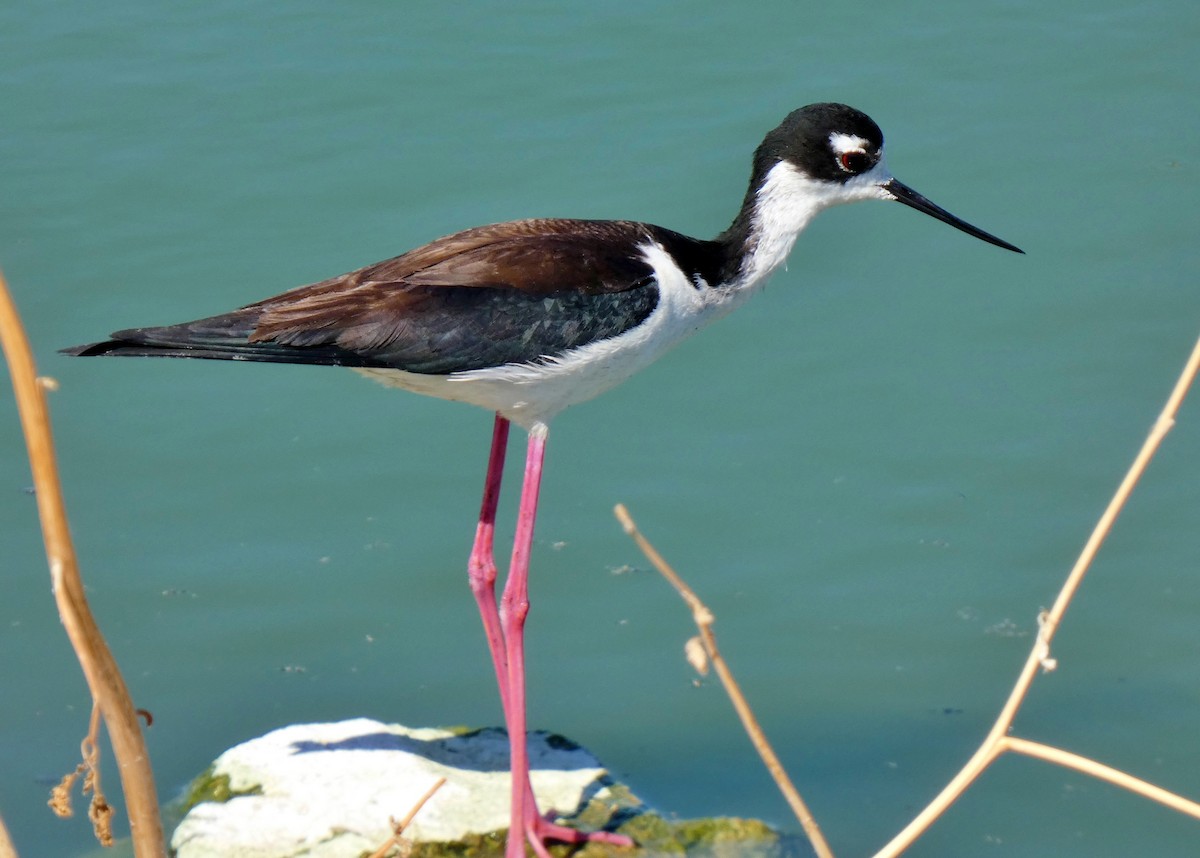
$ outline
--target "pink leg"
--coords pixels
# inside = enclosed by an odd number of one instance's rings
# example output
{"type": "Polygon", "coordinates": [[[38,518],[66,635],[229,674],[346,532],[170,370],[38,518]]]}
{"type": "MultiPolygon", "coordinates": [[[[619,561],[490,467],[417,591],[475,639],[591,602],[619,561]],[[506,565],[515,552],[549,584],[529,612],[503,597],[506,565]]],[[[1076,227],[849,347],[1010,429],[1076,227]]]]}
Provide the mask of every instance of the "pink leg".
{"type": "MultiPolygon", "coordinates": [[[[469,582],[479,608],[496,675],[506,723],[509,719],[509,699],[507,658],[495,591],[497,571],[494,559],[494,531],[510,424],[506,418],[496,415],[480,516],[475,539],[469,561],[469,582]]],[[[524,786],[528,792],[526,804],[536,816],[536,806],[527,778],[524,786]]],[[[563,830],[575,834],[579,833],[569,829],[563,830]]]]}
{"type": "Polygon", "coordinates": [[[531,793],[527,752],[523,631],[528,609],[528,570],[544,456],[546,425],[538,423],[530,430],[523,484],[514,540],[512,559],[501,602],[500,613],[508,666],[508,687],[507,728],[509,734],[513,783],[510,832],[507,845],[506,858],[524,858],[524,832],[530,840],[540,840],[536,833],[538,814],[531,793]]]}
{"type": "Polygon", "coordinates": [[[530,780],[526,736],[526,706],[524,660],[524,623],[529,610],[528,591],[528,569],[537,509],[547,430],[545,424],[538,423],[530,430],[524,480],[514,540],[512,560],[501,603],[500,612],[508,669],[506,721],[509,734],[513,783],[511,825],[505,858],[524,858],[524,841],[513,834],[523,829],[527,840],[538,855],[549,858],[542,841],[548,838],[574,844],[595,840],[619,846],[633,846],[633,841],[627,837],[606,832],[585,833],[555,824],[539,815],[530,780]]]}
{"type": "Polygon", "coordinates": [[[493,436],[479,522],[468,567],[469,582],[480,612],[499,687],[502,705],[507,717],[508,705],[508,672],[504,641],[495,594],[497,572],[493,552],[495,522],[505,458],[510,422],[497,414],[495,418],[493,436]]]}
{"type": "Polygon", "coordinates": [[[510,742],[512,778],[512,816],[506,858],[523,858],[526,839],[540,858],[549,858],[542,841],[548,839],[579,844],[593,839],[619,846],[633,846],[630,838],[606,832],[585,833],[553,823],[539,815],[529,776],[526,733],[523,624],[528,611],[528,569],[544,453],[546,426],[540,423],[531,430],[512,561],[500,609],[495,598],[496,567],[493,554],[495,522],[510,422],[497,414],[480,517],[469,565],[469,581],[481,615],[497,678],[510,742]]]}

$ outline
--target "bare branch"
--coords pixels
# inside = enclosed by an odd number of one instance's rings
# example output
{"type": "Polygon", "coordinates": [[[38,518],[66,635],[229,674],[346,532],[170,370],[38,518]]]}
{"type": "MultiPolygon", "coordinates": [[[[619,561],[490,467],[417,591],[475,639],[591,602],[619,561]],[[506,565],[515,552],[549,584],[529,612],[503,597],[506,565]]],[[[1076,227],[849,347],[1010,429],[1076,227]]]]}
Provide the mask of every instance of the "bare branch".
{"type": "Polygon", "coordinates": [[[711,627],[715,621],[713,614],[638,529],[624,505],[619,503],[613,511],[625,531],[661,574],[670,582],[690,608],[699,632],[704,651],[731,701],[751,741],[804,830],[819,858],[833,858],[833,854],[818,825],[779,760],[717,647],[716,639],[711,627]]]}
{"type": "Polygon", "coordinates": [[[1000,742],[1002,749],[1045,760],[1083,773],[1143,796],[1185,814],[1200,819],[1200,803],[1194,802],[1121,771],[1073,753],[1051,746],[1015,737],[1007,737],[1000,742]]]}
{"type": "Polygon", "coordinates": [[[0,275],[0,341],[8,364],[29,455],[47,557],[60,616],[91,691],[108,728],[128,807],[134,852],[140,858],[165,858],[166,852],[153,775],[137,715],[122,676],[88,606],[70,534],[57,471],[45,390],[54,387],[52,380],[39,380],[25,333],[2,275],[0,275]]]}
{"type": "Polygon", "coordinates": [[[407,827],[426,803],[446,782],[446,777],[440,777],[415,804],[398,824],[392,819],[393,833],[369,858],[384,858],[392,848],[400,846],[402,834],[407,827]]]}
{"type": "Polygon", "coordinates": [[[2,818],[0,818],[0,858],[18,858],[17,852],[2,818]]]}
{"type": "MultiPolygon", "coordinates": [[[[1039,668],[1050,670],[1058,665],[1050,653],[1050,644],[1063,616],[1094,558],[1135,486],[1169,430],[1173,427],[1178,410],[1200,367],[1200,340],[1198,340],[1167,402],[1135,459],[1095,527],[1067,578],[1051,610],[1039,616],[1039,633],[1011,693],[995,723],[980,747],[937,797],[877,854],[875,858],[891,858],[901,853],[925,831],[1000,754],[1007,750],[1015,750],[1007,735],[1039,668]]],[[[1098,767],[1111,772],[1117,771],[1094,763],[1098,767]]],[[[1174,796],[1174,801],[1191,803],[1174,796]]],[[[1168,805],[1180,809],[1174,802],[1168,805]]]]}

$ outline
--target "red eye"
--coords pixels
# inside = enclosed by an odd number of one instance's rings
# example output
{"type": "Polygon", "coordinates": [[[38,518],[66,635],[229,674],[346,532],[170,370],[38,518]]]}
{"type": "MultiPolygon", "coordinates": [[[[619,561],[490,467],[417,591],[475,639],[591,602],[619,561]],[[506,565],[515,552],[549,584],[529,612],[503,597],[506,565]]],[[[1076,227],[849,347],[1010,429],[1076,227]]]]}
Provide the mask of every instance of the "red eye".
{"type": "Polygon", "coordinates": [[[870,157],[864,152],[860,150],[851,150],[839,154],[839,166],[846,172],[853,174],[858,174],[868,169],[871,165],[870,157]]]}

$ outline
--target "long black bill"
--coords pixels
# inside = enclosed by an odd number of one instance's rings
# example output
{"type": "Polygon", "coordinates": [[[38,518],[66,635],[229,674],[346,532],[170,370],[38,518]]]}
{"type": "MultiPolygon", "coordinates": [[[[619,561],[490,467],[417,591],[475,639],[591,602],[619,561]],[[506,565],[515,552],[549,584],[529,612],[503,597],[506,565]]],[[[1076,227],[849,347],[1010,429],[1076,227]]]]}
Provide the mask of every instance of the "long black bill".
{"type": "Polygon", "coordinates": [[[996,246],[1019,253],[1025,253],[1021,249],[1007,242],[977,228],[955,216],[894,178],[881,185],[895,200],[946,223],[966,233],[996,246]]]}

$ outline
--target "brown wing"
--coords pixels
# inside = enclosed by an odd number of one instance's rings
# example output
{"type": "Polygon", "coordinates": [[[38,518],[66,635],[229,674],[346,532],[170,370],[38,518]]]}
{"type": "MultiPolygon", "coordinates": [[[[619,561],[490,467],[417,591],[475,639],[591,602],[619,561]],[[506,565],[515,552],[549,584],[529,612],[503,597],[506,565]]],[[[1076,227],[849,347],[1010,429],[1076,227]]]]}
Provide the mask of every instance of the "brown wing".
{"type": "Polygon", "coordinates": [[[635,248],[651,239],[653,227],[633,222],[554,219],[533,219],[484,226],[447,236],[397,257],[324,281],[296,289],[245,307],[262,311],[249,341],[299,345],[334,344],[357,352],[385,348],[418,318],[461,314],[472,298],[458,293],[464,289],[501,290],[495,297],[503,303],[574,293],[579,297],[621,293],[647,284],[654,273],[635,248]]]}
{"type": "Polygon", "coordinates": [[[553,220],[518,221],[477,228],[442,238],[403,255],[341,276],[292,290],[223,315],[177,325],[119,331],[108,341],[65,350],[76,355],[145,355],[398,368],[420,373],[445,373],[540,360],[624,332],[644,320],[656,308],[659,294],[652,267],[641,257],[638,246],[654,239],[678,254],[709,254],[709,245],[657,227],[626,221],[553,220]]]}

